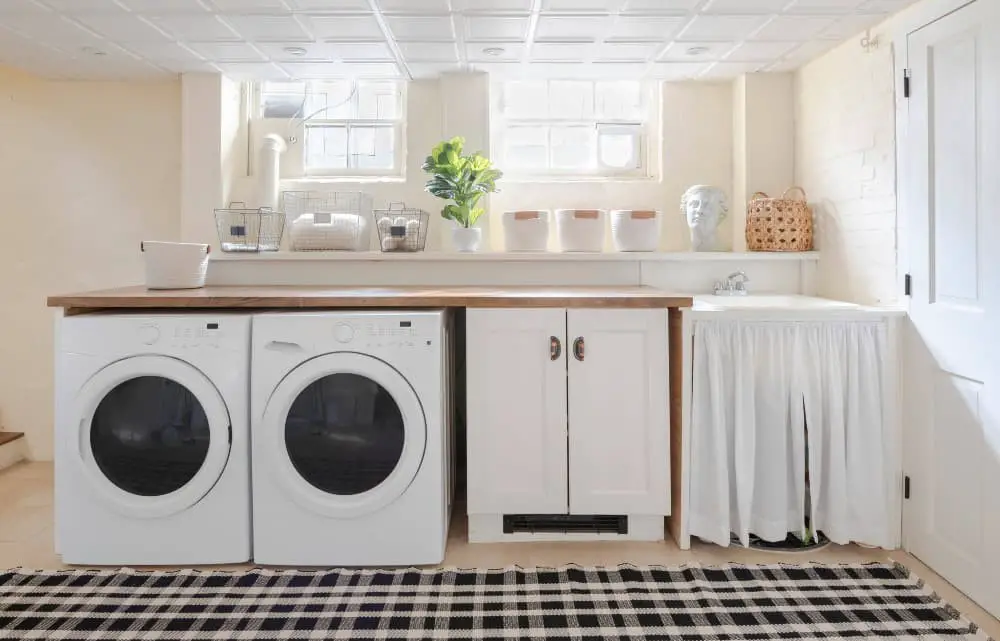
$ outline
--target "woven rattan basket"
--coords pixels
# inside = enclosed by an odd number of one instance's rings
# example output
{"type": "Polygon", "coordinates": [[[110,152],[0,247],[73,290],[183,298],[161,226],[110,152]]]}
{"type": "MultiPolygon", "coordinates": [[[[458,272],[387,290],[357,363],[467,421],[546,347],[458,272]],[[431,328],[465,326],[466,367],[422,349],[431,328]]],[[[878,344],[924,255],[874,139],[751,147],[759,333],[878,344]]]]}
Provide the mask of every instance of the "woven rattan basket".
{"type": "Polygon", "coordinates": [[[748,204],[746,223],[746,241],[748,251],[782,252],[810,251],[813,247],[813,214],[808,202],[805,191],[799,187],[792,187],[783,194],[781,198],[770,198],[767,194],[760,192],[754,194],[748,204]]]}

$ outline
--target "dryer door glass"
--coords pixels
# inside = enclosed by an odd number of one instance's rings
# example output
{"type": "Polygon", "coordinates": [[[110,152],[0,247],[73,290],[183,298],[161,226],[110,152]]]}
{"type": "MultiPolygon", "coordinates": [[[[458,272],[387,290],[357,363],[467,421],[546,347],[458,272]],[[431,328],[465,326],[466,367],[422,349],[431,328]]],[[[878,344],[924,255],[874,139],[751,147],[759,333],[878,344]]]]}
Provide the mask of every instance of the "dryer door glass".
{"type": "Polygon", "coordinates": [[[140,376],[126,381],[111,389],[99,403],[93,417],[90,432],[90,446],[95,461],[101,472],[117,487],[132,494],[149,497],[166,495],[183,487],[192,480],[204,463],[209,451],[210,439],[210,425],[202,405],[191,391],[173,380],[157,376],[140,376]]]}
{"type": "Polygon", "coordinates": [[[298,474],[316,488],[333,495],[355,495],[369,491],[387,479],[400,462],[405,442],[405,426],[400,407],[388,391],[372,379],[353,373],[336,373],[313,381],[296,397],[290,408],[285,424],[285,444],[291,461],[298,474]]]}

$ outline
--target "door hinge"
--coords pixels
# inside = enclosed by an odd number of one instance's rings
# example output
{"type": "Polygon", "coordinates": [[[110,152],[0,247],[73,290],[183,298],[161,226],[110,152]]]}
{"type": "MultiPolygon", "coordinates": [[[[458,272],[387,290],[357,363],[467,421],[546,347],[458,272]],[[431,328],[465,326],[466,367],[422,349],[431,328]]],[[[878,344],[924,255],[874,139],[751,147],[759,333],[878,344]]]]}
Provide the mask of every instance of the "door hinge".
{"type": "Polygon", "coordinates": [[[910,274],[906,274],[904,277],[904,295],[908,297],[912,295],[912,279],[910,274]]]}
{"type": "Polygon", "coordinates": [[[910,477],[908,476],[904,476],[904,499],[910,499],[911,488],[910,477]]]}
{"type": "Polygon", "coordinates": [[[911,94],[911,73],[910,69],[904,69],[903,86],[903,90],[904,98],[910,98],[911,94]]]}

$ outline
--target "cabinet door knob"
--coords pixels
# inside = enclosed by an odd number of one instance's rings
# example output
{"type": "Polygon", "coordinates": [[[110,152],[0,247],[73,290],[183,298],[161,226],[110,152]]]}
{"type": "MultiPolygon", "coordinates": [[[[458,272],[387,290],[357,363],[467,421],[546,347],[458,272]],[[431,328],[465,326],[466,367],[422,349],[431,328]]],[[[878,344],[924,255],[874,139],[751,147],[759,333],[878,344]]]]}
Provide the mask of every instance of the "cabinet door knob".
{"type": "Polygon", "coordinates": [[[583,337],[577,337],[573,343],[573,349],[574,357],[579,361],[584,361],[585,355],[585,341],[583,337]]]}
{"type": "Polygon", "coordinates": [[[561,342],[559,338],[555,336],[550,336],[550,361],[557,361],[561,357],[562,349],[561,342]]]}

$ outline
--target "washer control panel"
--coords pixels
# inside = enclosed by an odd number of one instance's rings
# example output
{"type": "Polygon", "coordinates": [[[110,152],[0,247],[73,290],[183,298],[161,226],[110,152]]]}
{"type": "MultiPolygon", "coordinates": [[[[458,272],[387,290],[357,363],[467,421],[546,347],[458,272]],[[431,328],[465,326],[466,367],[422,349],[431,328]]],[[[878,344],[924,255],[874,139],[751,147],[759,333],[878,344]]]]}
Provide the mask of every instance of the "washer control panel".
{"type": "Polygon", "coordinates": [[[424,347],[432,344],[435,337],[428,334],[419,327],[412,321],[403,320],[395,321],[383,320],[379,322],[362,322],[358,323],[338,322],[333,326],[333,339],[340,344],[354,344],[362,347],[373,348],[387,347],[400,348],[409,348],[424,347]]]}
{"type": "Polygon", "coordinates": [[[163,344],[175,349],[208,348],[220,348],[225,334],[220,323],[210,320],[187,320],[165,324],[155,321],[144,323],[137,328],[137,338],[142,345],[149,346],[163,344]]]}

